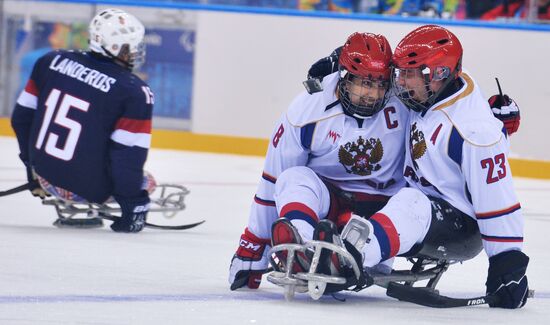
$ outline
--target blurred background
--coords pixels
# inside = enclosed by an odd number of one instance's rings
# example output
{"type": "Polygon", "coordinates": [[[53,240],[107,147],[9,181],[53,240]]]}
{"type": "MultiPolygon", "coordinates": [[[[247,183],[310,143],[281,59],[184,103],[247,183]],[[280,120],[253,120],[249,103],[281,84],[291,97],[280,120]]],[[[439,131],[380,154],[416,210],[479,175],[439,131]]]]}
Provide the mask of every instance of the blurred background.
{"type": "Polygon", "coordinates": [[[358,31],[385,34],[393,48],[411,30],[422,24],[439,23],[457,34],[464,46],[464,66],[476,79],[487,98],[497,92],[495,77],[499,78],[504,92],[512,96],[520,106],[522,117],[520,131],[512,137],[512,156],[519,161],[544,161],[548,163],[513,168],[516,175],[550,177],[550,151],[545,141],[546,135],[545,111],[550,99],[546,58],[550,57],[550,0],[250,0],[33,0],[2,0],[0,4],[0,135],[13,135],[8,121],[16,99],[26,81],[37,58],[53,49],[87,49],[87,24],[98,10],[116,6],[137,16],[146,27],[147,60],[137,74],[149,84],[155,95],[153,146],[158,147],[262,156],[275,123],[295,96],[303,90],[302,82],[310,65],[342,44],[351,33],[358,31]]]}

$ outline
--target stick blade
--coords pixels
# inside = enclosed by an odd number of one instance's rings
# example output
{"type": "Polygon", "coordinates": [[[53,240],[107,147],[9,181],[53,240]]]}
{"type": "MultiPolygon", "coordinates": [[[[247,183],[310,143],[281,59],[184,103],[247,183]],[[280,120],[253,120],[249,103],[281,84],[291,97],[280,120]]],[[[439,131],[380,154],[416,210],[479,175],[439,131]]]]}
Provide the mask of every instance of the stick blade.
{"type": "Polygon", "coordinates": [[[386,294],[391,297],[400,300],[428,307],[437,308],[448,308],[472,306],[493,303],[498,299],[496,296],[490,296],[492,295],[470,298],[453,298],[441,295],[429,290],[422,288],[408,286],[393,282],[391,282],[388,286],[386,294]]]}

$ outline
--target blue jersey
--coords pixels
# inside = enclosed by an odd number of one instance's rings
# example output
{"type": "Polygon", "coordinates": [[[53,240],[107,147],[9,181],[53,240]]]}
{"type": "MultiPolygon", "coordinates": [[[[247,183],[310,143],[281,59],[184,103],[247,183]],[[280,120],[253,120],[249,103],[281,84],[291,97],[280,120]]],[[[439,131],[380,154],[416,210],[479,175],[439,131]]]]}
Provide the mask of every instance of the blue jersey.
{"type": "Polygon", "coordinates": [[[12,125],[16,133],[21,152],[20,157],[27,166],[32,166],[36,173],[54,185],[76,193],[91,202],[103,203],[109,196],[122,197],[140,197],[144,165],[150,145],[153,95],[147,84],[126,69],[107,59],[88,52],[54,51],[43,56],[35,63],[31,76],[17,101],[12,118],[12,125]]]}

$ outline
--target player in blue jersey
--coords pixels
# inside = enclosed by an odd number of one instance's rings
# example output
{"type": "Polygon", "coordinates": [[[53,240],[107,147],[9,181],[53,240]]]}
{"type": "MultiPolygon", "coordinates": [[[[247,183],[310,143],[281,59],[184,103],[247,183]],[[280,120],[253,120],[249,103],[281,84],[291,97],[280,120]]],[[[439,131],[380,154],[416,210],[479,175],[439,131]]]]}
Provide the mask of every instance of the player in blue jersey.
{"type": "Polygon", "coordinates": [[[27,176],[32,185],[31,193],[43,197],[47,193],[72,202],[102,203],[114,199],[120,206],[122,215],[110,226],[116,232],[138,232],[143,229],[150,203],[149,194],[144,188],[144,166],[150,145],[153,102],[153,94],[148,85],[131,72],[144,62],[144,25],[132,15],[117,9],[107,9],[98,13],[92,20],[89,27],[90,39],[88,52],[57,50],[46,54],[37,60],[25,88],[19,96],[11,120],[20,147],[20,157],[27,169],[27,176]]]}

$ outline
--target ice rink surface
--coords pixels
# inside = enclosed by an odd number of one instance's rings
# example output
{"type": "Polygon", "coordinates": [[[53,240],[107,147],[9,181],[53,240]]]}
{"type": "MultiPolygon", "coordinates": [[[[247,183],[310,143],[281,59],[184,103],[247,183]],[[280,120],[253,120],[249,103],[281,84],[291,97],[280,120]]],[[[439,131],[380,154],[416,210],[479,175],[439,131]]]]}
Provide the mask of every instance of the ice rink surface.
{"type": "MultiPolygon", "coordinates": [[[[186,199],[188,208],[172,220],[150,215],[149,222],[179,224],[207,220],[204,224],[191,230],[173,231],[147,229],[139,234],[116,234],[106,227],[95,229],[58,229],[51,225],[56,218],[54,208],[45,206],[26,192],[0,198],[0,324],[246,324],[468,324],[548,324],[550,320],[550,242],[547,237],[550,227],[550,182],[516,178],[515,183],[525,217],[525,251],[531,258],[528,274],[531,288],[536,290],[535,297],[521,310],[494,309],[483,306],[449,309],[432,309],[398,301],[388,297],[380,287],[368,288],[358,293],[343,293],[344,303],[327,296],[316,302],[299,293],[293,302],[285,301],[281,289],[264,280],[259,290],[230,291],[227,280],[229,263],[248,218],[248,212],[263,166],[263,158],[160,150],[151,150],[146,168],[161,182],[186,185],[192,193],[186,199]]],[[[444,275],[438,287],[444,295],[459,297],[483,295],[487,266],[486,254],[482,252],[478,257],[461,265],[453,265],[444,275]]],[[[25,183],[24,169],[17,157],[18,151],[15,139],[0,137],[2,156],[0,163],[0,191],[25,183]]],[[[406,261],[398,261],[397,267],[410,266],[406,261]]]]}

